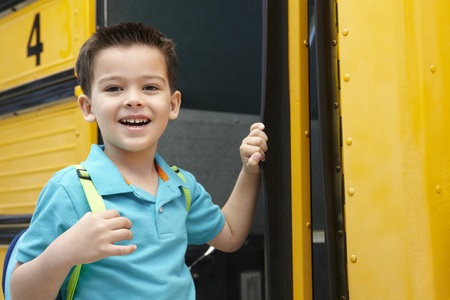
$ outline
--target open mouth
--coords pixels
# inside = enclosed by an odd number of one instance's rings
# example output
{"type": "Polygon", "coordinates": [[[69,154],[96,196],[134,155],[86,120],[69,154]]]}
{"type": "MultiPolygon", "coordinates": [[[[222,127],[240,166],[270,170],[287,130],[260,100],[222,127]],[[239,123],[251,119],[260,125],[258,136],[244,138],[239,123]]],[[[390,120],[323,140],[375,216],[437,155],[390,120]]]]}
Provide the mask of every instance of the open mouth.
{"type": "Polygon", "coordinates": [[[125,126],[136,127],[141,127],[146,125],[150,123],[150,120],[146,119],[123,119],[118,121],[125,126]]]}

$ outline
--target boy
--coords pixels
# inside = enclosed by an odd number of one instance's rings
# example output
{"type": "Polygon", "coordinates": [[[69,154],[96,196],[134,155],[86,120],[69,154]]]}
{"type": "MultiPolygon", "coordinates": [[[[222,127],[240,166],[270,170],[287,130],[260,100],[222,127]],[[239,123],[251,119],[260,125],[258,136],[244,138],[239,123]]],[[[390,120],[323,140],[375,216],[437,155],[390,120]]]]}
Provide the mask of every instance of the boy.
{"type": "Polygon", "coordinates": [[[19,248],[18,263],[11,278],[11,294],[13,299],[53,299],[66,294],[68,278],[74,265],[84,264],[74,296],[79,299],[195,299],[194,284],[183,260],[188,243],[200,244],[207,243],[223,251],[234,251],[241,247],[249,232],[260,182],[259,162],[264,160],[267,147],[263,124],[257,123],[251,126],[249,135],[243,140],[240,150],[243,166],[231,196],[222,210],[212,203],[209,195],[190,173],[181,170],[187,181],[183,182],[157,152],[157,144],[169,121],[178,118],[182,95],[176,89],[177,59],[173,43],[159,32],[142,24],[127,23],[100,29],[82,47],[75,66],[83,93],[77,100],[86,122],[97,122],[102,134],[104,146],[93,145],[86,161],[82,163],[90,175],[95,186],[104,199],[107,210],[96,214],[90,212],[75,169],[68,167],[56,173],[41,193],[32,222],[19,248]],[[186,211],[184,194],[179,187],[189,187],[192,199],[190,211],[186,211]]]}

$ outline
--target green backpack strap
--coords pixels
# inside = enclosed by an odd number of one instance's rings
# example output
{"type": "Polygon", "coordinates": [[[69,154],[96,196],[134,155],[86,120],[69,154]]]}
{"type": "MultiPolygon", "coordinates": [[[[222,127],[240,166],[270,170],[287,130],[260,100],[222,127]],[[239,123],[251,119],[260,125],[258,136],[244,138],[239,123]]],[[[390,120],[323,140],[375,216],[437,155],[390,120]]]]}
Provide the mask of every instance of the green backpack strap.
{"type": "MultiPolygon", "coordinates": [[[[81,164],[75,165],[74,166],[77,170],[78,175],[83,189],[89,205],[92,212],[95,213],[106,210],[106,208],[102,197],[98,193],[88,173],[81,164]]],[[[69,279],[67,293],[67,300],[72,300],[74,295],[80,274],[82,265],[75,266],[73,271],[69,279]]]]}
{"type": "Polygon", "coordinates": [[[93,213],[97,213],[106,210],[106,208],[102,197],[98,193],[91,179],[89,174],[82,165],[73,165],[77,169],[77,173],[84,191],[91,210],[93,213]]]}
{"type": "MultiPolygon", "coordinates": [[[[102,197],[98,193],[94,185],[93,184],[88,172],[84,168],[82,165],[79,164],[74,166],[77,170],[78,175],[90,207],[92,212],[95,213],[106,210],[106,208],[102,197]]],[[[76,265],[69,279],[68,287],[67,292],[67,300],[72,300],[74,295],[80,274],[82,265],[76,265]]],[[[182,187],[186,200],[186,211],[189,212],[191,204],[191,196],[189,188],[182,187]]],[[[178,176],[185,182],[187,182],[184,176],[176,166],[170,167],[175,171],[178,176]]]]}
{"type": "MultiPolygon", "coordinates": [[[[186,201],[186,211],[189,212],[191,204],[191,196],[190,191],[188,188],[182,187],[183,191],[185,195],[186,201]]],[[[180,177],[186,184],[187,182],[184,176],[176,166],[171,166],[172,170],[174,170],[179,177],[180,177]]]]}

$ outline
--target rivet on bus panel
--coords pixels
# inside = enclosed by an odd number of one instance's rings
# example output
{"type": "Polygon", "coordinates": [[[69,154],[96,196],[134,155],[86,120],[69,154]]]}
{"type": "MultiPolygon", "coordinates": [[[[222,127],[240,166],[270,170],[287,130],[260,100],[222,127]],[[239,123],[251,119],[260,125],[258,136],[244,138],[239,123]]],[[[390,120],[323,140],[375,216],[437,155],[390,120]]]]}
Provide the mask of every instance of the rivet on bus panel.
{"type": "Polygon", "coordinates": [[[350,74],[346,73],[348,74],[345,74],[343,78],[344,80],[344,81],[348,82],[350,79],[350,74]]]}
{"type": "Polygon", "coordinates": [[[309,222],[307,222],[306,225],[307,228],[311,228],[311,223],[309,222]]]}
{"type": "Polygon", "coordinates": [[[436,191],[439,195],[441,192],[441,186],[440,185],[436,185],[436,191]]]}
{"type": "Polygon", "coordinates": [[[343,36],[347,36],[349,32],[348,28],[344,28],[342,32],[343,36]]]}
{"type": "Polygon", "coordinates": [[[350,259],[352,263],[356,263],[357,261],[357,255],[355,254],[351,254],[350,257],[350,259]]]}
{"type": "Polygon", "coordinates": [[[304,133],[306,137],[309,137],[310,135],[309,131],[305,131],[304,133]]]}
{"type": "Polygon", "coordinates": [[[353,138],[349,137],[346,139],[346,144],[350,146],[351,145],[352,145],[353,140],[351,139],[353,138]]]}
{"type": "Polygon", "coordinates": [[[304,46],[307,46],[308,48],[309,44],[308,40],[304,40],[303,42],[304,46]]]}
{"type": "Polygon", "coordinates": [[[355,192],[354,188],[349,188],[348,191],[349,196],[353,196],[355,192]]]}
{"type": "Polygon", "coordinates": [[[434,65],[430,65],[430,69],[432,73],[436,73],[436,66],[434,65]]]}

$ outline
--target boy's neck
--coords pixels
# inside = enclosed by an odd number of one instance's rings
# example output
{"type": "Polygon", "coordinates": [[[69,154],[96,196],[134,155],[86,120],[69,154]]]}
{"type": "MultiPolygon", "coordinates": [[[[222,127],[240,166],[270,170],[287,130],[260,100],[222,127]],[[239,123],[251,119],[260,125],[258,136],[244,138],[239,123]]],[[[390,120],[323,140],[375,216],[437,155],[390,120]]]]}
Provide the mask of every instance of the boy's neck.
{"type": "Polygon", "coordinates": [[[158,183],[158,173],[154,161],[156,153],[155,151],[149,151],[145,153],[136,153],[123,151],[120,153],[115,152],[111,153],[105,147],[105,153],[108,157],[116,166],[119,170],[124,178],[133,185],[137,186],[155,196],[158,183]]]}

